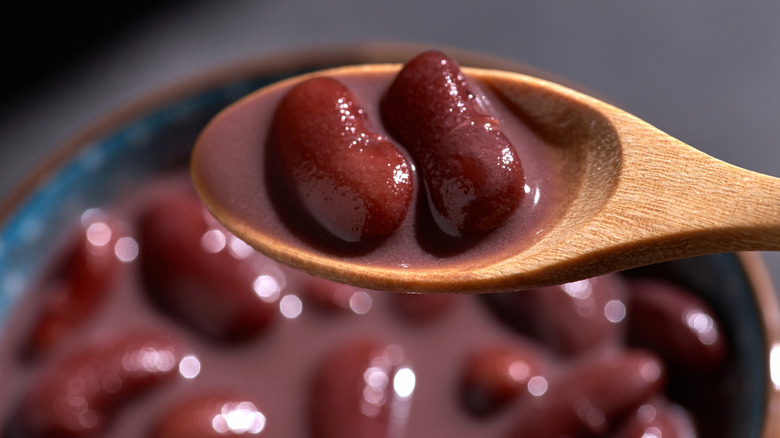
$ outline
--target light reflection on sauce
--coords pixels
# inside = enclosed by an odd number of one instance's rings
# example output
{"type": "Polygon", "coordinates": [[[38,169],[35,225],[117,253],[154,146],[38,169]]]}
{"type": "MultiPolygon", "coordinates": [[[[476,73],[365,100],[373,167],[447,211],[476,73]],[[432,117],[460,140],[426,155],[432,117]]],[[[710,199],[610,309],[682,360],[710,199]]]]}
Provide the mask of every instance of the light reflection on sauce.
{"type": "Polygon", "coordinates": [[[121,360],[122,365],[125,370],[130,371],[144,373],[165,373],[173,369],[176,365],[176,358],[172,351],[157,348],[152,345],[136,349],[128,350],[121,360]]]}
{"type": "Polygon", "coordinates": [[[256,252],[253,248],[237,237],[231,234],[229,241],[229,247],[230,253],[234,258],[239,259],[244,259],[250,256],[256,252]]]}
{"type": "Polygon", "coordinates": [[[360,410],[362,414],[368,417],[379,417],[385,412],[389,412],[388,425],[388,436],[394,436],[393,431],[402,431],[408,418],[411,400],[416,384],[416,375],[410,366],[404,365],[407,361],[405,352],[400,345],[389,345],[382,348],[378,348],[371,353],[368,366],[363,374],[364,386],[360,410]]]}
{"type": "Polygon", "coordinates": [[[295,295],[289,294],[291,295],[286,295],[280,300],[279,307],[280,311],[284,317],[290,319],[294,319],[300,316],[303,310],[303,304],[301,300],[295,295]]]}
{"type": "Polygon", "coordinates": [[[118,239],[114,247],[114,254],[121,262],[126,263],[134,261],[137,257],[139,253],[139,246],[136,240],[131,237],[126,236],[118,239]]]}
{"type": "Polygon", "coordinates": [[[88,226],[86,233],[88,241],[95,247],[101,248],[106,246],[110,242],[112,235],[111,228],[104,222],[94,222],[88,226]]]}
{"type": "Polygon", "coordinates": [[[697,309],[690,309],[683,317],[686,325],[696,333],[701,342],[707,345],[713,345],[718,339],[718,331],[712,318],[701,310],[697,309]]]}
{"type": "Polygon", "coordinates": [[[225,248],[227,241],[225,234],[219,230],[211,229],[204,234],[201,239],[201,246],[206,252],[215,254],[219,252],[225,248]]]}
{"type": "Polygon", "coordinates": [[[413,393],[416,383],[416,376],[413,370],[407,366],[398,370],[393,380],[393,387],[396,395],[403,399],[409,398],[413,393]]]}
{"type": "Polygon", "coordinates": [[[372,301],[371,297],[367,292],[359,290],[353,293],[349,298],[349,307],[354,313],[359,315],[363,315],[369,312],[372,306],[372,301]]]}
{"type": "Polygon", "coordinates": [[[593,315],[596,310],[593,295],[593,286],[590,279],[589,279],[567,283],[561,286],[566,294],[575,299],[573,302],[575,304],[577,313],[583,317],[589,317],[593,315]]]}
{"type": "Polygon", "coordinates": [[[529,379],[527,387],[530,394],[537,397],[544,395],[547,391],[548,387],[548,381],[542,376],[538,375],[533,377],[529,379]]]}
{"type": "Polygon", "coordinates": [[[201,365],[200,361],[196,356],[192,355],[186,355],[179,363],[179,371],[182,376],[186,379],[193,379],[199,375],[201,370],[201,365]]]}
{"type": "Polygon", "coordinates": [[[648,384],[656,381],[661,378],[663,371],[661,367],[660,363],[655,360],[646,359],[640,364],[639,371],[639,375],[648,384]]]}
{"type": "Polygon", "coordinates": [[[277,279],[270,275],[263,274],[256,278],[253,284],[253,289],[259,298],[266,302],[273,302],[277,300],[281,292],[281,286],[277,280],[277,279]]]}
{"type": "Polygon", "coordinates": [[[624,320],[627,312],[625,304],[620,300],[609,300],[604,307],[604,314],[608,321],[615,324],[619,323],[624,320]]]}
{"type": "Polygon", "coordinates": [[[214,416],[211,423],[214,430],[220,434],[251,434],[256,435],[263,431],[266,425],[266,418],[253,403],[245,401],[240,402],[228,402],[223,405],[219,414],[214,416]]]}

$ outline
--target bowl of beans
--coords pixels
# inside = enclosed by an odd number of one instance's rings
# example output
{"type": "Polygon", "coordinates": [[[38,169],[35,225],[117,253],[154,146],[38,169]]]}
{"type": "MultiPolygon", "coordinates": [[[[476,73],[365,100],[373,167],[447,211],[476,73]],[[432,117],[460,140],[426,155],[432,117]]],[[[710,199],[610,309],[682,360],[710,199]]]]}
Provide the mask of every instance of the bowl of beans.
{"type": "MultiPolygon", "coordinates": [[[[470,436],[493,437],[740,437],[771,438],[780,433],[780,307],[760,258],[754,254],[722,254],[681,260],[535,290],[477,295],[404,293],[368,290],[310,276],[259,254],[213,219],[197,196],[189,178],[188,161],[194,143],[208,122],[226,106],[259,88],[296,75],[341,65],[408,61],[424,48],[416,45],[370,44],[305,50],[263,57],[187,80],[130,104],[87,130],[34,172],[0,206],[0,437],[221,437],[225,436],[364,437],[470,436]]],[[[509,61],[449,48],[447,53],[464,65],[543,74],[509,61]]]]}

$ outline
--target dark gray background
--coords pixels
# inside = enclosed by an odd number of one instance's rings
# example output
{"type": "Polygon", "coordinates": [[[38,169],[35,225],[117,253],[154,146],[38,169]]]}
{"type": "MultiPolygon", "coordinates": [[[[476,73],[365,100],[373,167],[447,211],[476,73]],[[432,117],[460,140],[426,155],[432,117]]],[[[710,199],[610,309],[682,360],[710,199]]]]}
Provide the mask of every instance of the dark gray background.
{"type": "MultiPolygon", "coordinates": [[[[0,195],[7,193],[17,181],[51,150],[97,118],[135,98],[210,69],[265,54],[316,44],[368,41],[402,41],[442,44],[508,57],[578,83],[684,141],[716,157],[746,168],[780,177],[780,2],[573,0],[502,1],[422,0],[369,1],[357,0],[174,1],[136,2],[133,7],[91,5],[93,15],[81,6],[31,7],[12,17],[22,29],[3,38],[6,82],[0,109],[0,195]],[[40,43],[33,37],[44,35],[40,43]]],[[[780,278],[780,255],[766,254],[773,277],[780,278]]]]}

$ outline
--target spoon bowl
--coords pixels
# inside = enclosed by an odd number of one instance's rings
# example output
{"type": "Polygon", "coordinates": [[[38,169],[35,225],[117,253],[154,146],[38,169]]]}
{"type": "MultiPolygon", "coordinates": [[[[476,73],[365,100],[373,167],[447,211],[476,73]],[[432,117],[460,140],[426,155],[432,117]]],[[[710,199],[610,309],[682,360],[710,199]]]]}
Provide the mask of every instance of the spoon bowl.
{"type": "MultiPolygon", "coordinates": [[[[275,222],[256,217],[243,207],[246,202],[265,202],[264,188],[255,183],[254,199],[235,197],[229,181],[224,180],[225,172],[214,174],[213,154],[232,153],[222,145],[242,138],[235,135],[236,125],[224,122],[245,108],[271,98],[278,99],[279,90],[316,75],[384,75],[396,73],[402,66],[382,64],[345,67],[292,78],[260,90],[229,107],[209,124],[196,143],[191,162],[192,179],[207,208],[229,229],[258,250],[285,263],[312,274],[373,289],[428,292],[488,292],[524,289],[568,282],[663,261],[719,252],[780,249],[780,180],[729,165],[692,148],[618,108],[558,84],[522,74],[486,69],[463,68],[463,72],[497,94],[516,116],[557,151],[566,179],[562,201],[542,232],[523,245],[508,245],[474,258],[446,260],[427,266],[368,263],[360,257],[345,257],[339,252],[323,251],[287,237],[288,231],[275,222]]],[[[262,166],[254,166],[262,174],[262,166]]]]}

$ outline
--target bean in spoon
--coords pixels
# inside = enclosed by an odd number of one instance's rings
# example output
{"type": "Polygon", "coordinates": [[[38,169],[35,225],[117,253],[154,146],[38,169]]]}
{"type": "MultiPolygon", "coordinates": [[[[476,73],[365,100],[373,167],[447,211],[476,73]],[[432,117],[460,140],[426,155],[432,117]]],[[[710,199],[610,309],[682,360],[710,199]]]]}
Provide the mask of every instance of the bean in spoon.
{"type": "MultiPolygon", "coordinates": [[[[292,78],[264,88],[244,98],[222,112],[204,129],[192,153],[191,174],[197,191],[210,211],[231,231],[258,250],[289,265],[320,276],[373,289],[426,292],[484,292],[518,290],[573,281],[620,270],[676,259],[713,253],[748,250],[780,250],[780,179],[741,169],[704,154],[614,106],[555,83],[517,73],[464,67],[463,72],[491,93],[493,100],[503,104],[557,155],[555,169],[564,173],[557,188],[559,204],[515,242],[500,235],[448,249],[439,254],[434,250],[422,264],[395,248],[382,254],[386,241],[355,245],[326,240],[317,244],[279,217],[280,208],[273,198],[274,166],[270,165],[266,141],[272,112],[287,89],[309,78],[322,76],[337,77],[356,86],[374,81],[389,83],[402,66],[380,64],[345,67],[292,78]]],[[[417,221],[410,219],[404,225],[413,236],[417,221]]],[[[379,100],[376,94],[369,101],[367,112],[377,111],[369,102],[379,100]]]]}

